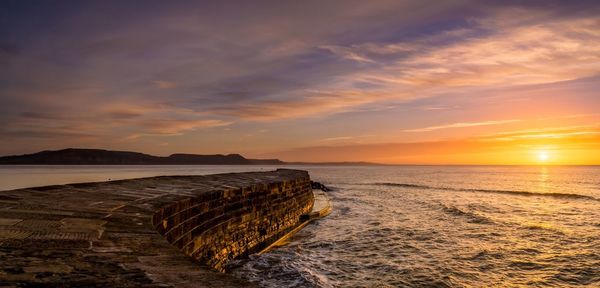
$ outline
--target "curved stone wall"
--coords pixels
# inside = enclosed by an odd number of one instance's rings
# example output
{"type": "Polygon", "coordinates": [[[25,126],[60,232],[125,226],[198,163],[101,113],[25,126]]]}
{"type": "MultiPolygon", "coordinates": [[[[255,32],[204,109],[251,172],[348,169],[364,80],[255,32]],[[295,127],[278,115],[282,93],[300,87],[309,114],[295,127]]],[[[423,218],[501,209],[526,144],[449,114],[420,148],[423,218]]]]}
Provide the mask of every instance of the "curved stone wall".
{"type": "Polygon", "coordinates": [[[226,271],[227,261],[260,251],[300,224],[300,216],[311,211],[314,202],[309,174],[304,171],[279,169],[277,177],[254,179],[237,179],[236,175],[248,176],[250,174],[232,174],[227,183],[222,188],[195,194],[176,201],[160,208],[153,214],[152,223],[156,230],[181,251],[201,262],[219,271],[226,271]]]}
{"type": "Polygon", "coordinates": [[[246,281],[215,270],[224,271],[228,260],[259,250],[292,228],[297,226],[301,214],[309,211],[314,202],[307,171],[279,169],[272,171],[182,176],[162,176],[93,183],[84,183],[17,189],[0,193],[0,285],[34,287],[257,287],[246,281]]]}

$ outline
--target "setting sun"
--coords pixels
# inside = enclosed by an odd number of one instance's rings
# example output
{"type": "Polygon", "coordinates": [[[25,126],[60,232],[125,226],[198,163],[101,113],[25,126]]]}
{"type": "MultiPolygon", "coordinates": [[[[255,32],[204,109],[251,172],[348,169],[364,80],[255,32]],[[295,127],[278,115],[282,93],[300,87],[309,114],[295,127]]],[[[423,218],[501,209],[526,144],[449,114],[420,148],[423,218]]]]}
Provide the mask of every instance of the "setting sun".
{"type": "Polygon", "coordinates": [[[538,157],[539,161],[545,162],[546,161],[549,159],[549,156],[547,151],[539,151],[538,153],[538,157]]]}

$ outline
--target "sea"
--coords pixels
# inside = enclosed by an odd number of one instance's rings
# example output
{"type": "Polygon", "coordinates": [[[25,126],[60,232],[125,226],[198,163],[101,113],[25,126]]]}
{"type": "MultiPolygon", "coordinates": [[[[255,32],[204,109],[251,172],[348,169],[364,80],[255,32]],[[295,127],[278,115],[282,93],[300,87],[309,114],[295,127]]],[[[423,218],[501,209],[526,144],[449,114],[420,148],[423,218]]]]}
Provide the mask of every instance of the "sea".
{"type": "MultiPolygon", "coordinates": [[[[333,190],[327,193],[334,207],[330,215],[307,226],[293,237],[289,244],[266,253],[233,262],[229,273],[264,287],[600,287],[600,166],[293,166],[288,168],[308,170],[313,180],[321,182],[333,190]]],[[[194,175],[233,172],[274,170],[283,166],[0,166],[0,190],[46,185],[121,179],[162,175],[194,175]]]]}

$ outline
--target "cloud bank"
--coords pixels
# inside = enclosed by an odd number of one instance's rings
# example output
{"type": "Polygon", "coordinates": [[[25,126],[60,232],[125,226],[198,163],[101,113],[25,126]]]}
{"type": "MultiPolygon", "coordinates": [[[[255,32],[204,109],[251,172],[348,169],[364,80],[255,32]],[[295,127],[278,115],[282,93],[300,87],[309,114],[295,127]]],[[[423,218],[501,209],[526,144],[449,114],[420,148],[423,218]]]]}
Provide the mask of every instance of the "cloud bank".
{"type": "MultiPolygon", "coordinates": [[[[56,3],[7,1],[0,4],[0,66],[0,100],[1,138],[19,142],[26,151],[45,146],[104,145],[99,139],[134,142],[146,137],[192,136],[201,131],[207,137],[219,137],[215,131],[227,126],[239,132],[247,126],[257,131],[265,129],[285,135],[308,119],[329,117],[332,123],[350,113],[367,113],[381,122],[413,123],[422,121],[421,116],[403,115],[401,111],[419,101],[430,101],[428,107],[460,107],[453,102],[457,96],[478,99],[487,94],[507,95],[522,87],[537,87],[572,81],[574,89],[581,78],[596,85],[600,70],[600,7],[589,1],[552,2],[470,1],[464,0],[432,4],[419,1],[375,1],[367,5],[362,1],[205,1],[150,1],[142,5],[129,1],[99,1],[95,2],[63,1],[56,3]],[[397,113],[384,119],[377,118],[386,108],[397,113]]],[[[449,128],[502,125],[516,118],[491,115],[465,119],[460,116],[406,127],[403,132],[432,132],[449,128]]],[[[450,109],[424,109],[433,120],[436,114],[450,109]]],[[[512,96],[498,96],[497,101],[512,101],[512,96]]],[[[20,150],[6,147],[2,153],[20,150]]]]}

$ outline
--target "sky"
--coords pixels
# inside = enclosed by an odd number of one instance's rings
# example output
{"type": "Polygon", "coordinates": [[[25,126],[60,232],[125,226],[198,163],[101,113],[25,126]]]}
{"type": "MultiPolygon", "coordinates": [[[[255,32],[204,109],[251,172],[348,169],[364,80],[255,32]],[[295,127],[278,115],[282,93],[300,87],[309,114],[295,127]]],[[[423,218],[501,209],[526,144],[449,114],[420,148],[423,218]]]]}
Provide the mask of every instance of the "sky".
{"type": "Polygon", "coordinates": [[[394,1],[225,1],[2,1],[0,8],[0,156],[74,147],[134,151],[160,155],[176,153],[217,154],[239,153],[252,158],[277,158],[287,161],[361,161],[401,164],[600,164],[600,1],[394,1]]]}

